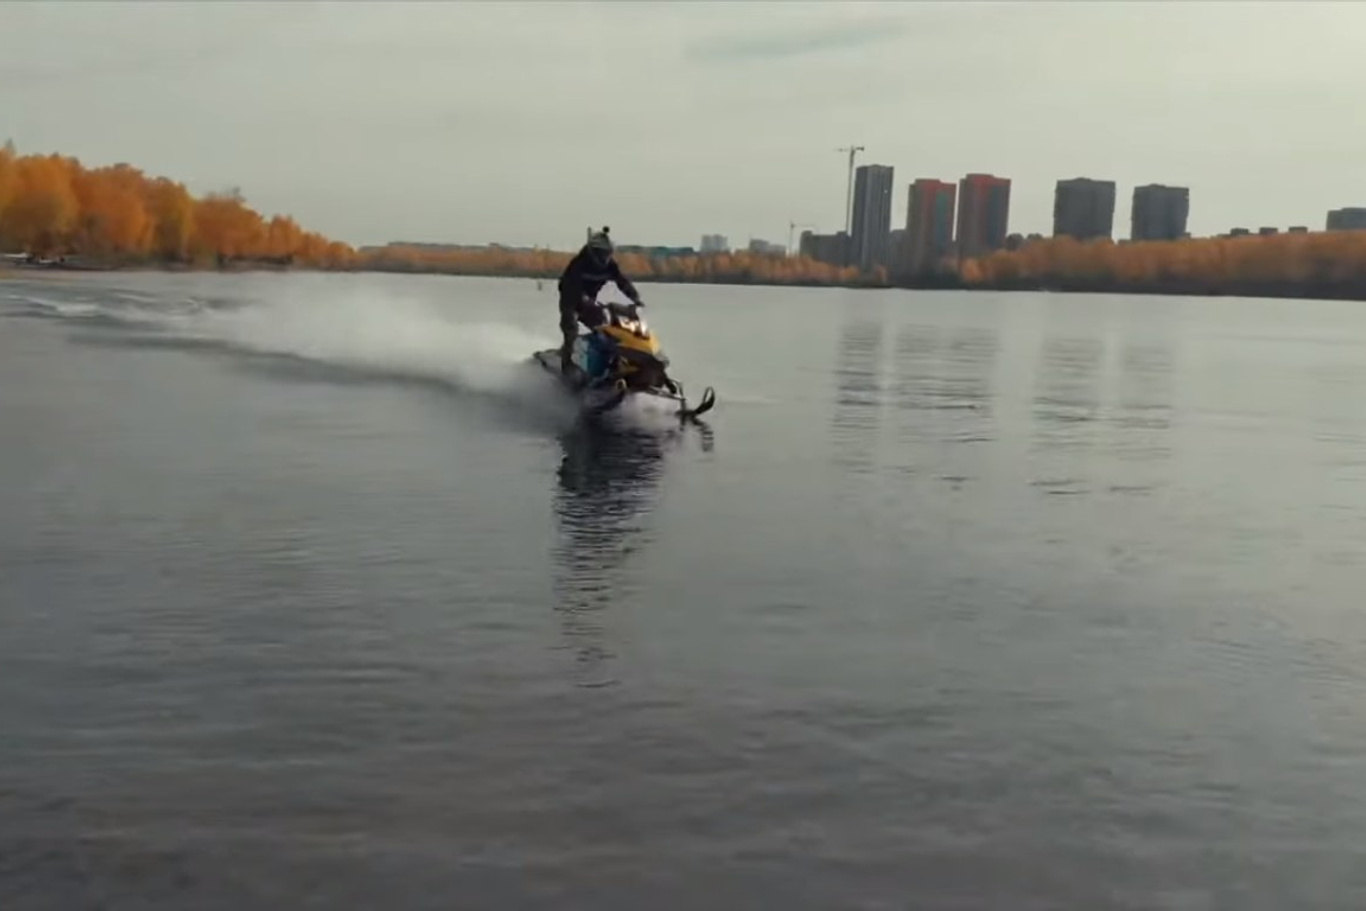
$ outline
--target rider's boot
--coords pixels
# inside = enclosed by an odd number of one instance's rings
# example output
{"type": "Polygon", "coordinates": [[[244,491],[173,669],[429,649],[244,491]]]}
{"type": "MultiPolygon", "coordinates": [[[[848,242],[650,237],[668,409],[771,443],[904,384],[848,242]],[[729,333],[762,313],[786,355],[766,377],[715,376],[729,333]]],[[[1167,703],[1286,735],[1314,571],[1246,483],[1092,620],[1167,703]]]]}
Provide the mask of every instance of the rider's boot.
{"type": "Polygon", "coordinates": [[[567,336],[562,343],[560,351],[560,358],[562,374],[569,377],[573,367],[572,356],[573,336],[567,336]]]}

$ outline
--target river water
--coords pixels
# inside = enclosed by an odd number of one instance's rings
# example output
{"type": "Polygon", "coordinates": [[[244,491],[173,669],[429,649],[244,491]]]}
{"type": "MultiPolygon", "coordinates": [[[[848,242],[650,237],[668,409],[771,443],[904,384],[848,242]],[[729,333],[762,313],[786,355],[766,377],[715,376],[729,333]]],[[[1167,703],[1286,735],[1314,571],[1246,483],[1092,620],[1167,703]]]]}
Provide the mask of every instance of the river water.
{"type": "Polygon", "coordinates": [[[526,357],[556,342],[553,291],[530,282],[421,277],[116,275],[0,280],[0,909],[509,908],[1361,909],[1366,891],[1366,309],[1346,303],[647,286],[648,314],[692,395],[713,384],[720,402],[703,428],[627,413],[611,427],[586,430],[526,357]]]}

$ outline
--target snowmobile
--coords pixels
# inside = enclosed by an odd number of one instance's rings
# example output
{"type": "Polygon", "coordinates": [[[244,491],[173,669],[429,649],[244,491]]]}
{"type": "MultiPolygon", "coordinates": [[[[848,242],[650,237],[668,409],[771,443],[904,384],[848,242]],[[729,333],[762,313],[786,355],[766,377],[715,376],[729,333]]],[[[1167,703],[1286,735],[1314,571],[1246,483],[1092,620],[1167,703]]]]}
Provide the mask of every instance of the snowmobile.
{"type": "Polygon", "coordinates": [[[669,360],[635,304],[598,303],[604,314],[604,320],[599,327],[577,337],[571,352],[572,366],[568,374],[562,370],[559,348],[539,351],[532,356],[545,369],[561,379],[570,390],[579,396],[587,414],[596,415],[611,411],[633,396],[645,396],[674,403],[676,416],[683,420],[691,420],[710,410],[715,404],[715,391],[707,386],[696,407],[689,406],[682,384],[667,375],[669,360]]]}

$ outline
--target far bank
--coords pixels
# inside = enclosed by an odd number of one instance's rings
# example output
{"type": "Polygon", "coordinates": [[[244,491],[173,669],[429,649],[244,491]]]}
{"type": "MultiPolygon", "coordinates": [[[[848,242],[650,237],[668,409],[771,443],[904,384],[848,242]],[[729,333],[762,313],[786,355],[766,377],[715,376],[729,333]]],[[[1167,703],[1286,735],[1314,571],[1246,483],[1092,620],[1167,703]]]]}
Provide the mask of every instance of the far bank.
{"type": "MultiPolygon", "coordinates": [[[[775,278],[741,270],[733,274],[683,275],[664,273],[628,274],[637,284],[673,284],[844,289],[849,290],[970,291],[1198,297],[1228,297],[1317,300],[1366,300],[1366,276],[1332,280],[1289,281],[1264,279],[1217,282],[1189,280],[1169,280],[1120,282],[1088,278],[1076,278],[1051,280],[1025,279],[969,282],[951,273],[916,279],[891,280],[867,275],[840,281],[796,275],[775,278]]],[[[552,291],[559,274],[558,269],[516,270],[396,267],[381,264],[355,263],[340,267],[324,268],[256,261],[236,261],[212,264],[94,261],[89,260],[31,263],[0,260],[0,279],[23,279],[94,273],[212,273],[227,274],[312,272],[429,275],[455,277],[518,279],[535,282],[552,291]]]]}

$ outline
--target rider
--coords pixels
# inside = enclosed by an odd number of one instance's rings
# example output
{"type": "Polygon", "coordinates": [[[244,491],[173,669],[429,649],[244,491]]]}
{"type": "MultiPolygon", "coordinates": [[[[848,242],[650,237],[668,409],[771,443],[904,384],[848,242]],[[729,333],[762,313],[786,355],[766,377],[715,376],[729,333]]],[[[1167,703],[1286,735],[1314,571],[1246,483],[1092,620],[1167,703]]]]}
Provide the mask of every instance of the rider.
{"type": "Polygon", "coordinates": [[[614,249],[607,226],[600,231],[592,233],[583,248],[569,261],[558,282],[559,298],[560,328],[562,333],[561,362],[562,370],[568,373],[572,364],[572,347],[577,331],[577,323],[582,322],[591,330],[603,324],[604,318],[596,302],[597,295],[607,282],[611,281],[637,306],[643,306],[638,290],[622,273],[613,255],[614,249]]]}

